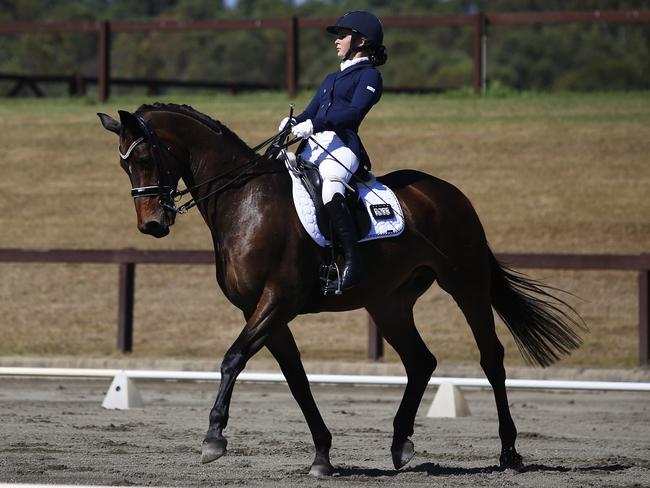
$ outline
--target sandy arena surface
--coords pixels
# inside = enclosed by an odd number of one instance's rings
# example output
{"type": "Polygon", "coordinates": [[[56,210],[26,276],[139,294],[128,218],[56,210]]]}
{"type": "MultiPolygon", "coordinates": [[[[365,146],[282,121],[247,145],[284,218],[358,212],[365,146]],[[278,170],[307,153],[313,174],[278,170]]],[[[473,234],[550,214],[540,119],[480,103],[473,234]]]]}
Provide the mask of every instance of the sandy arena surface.
{"type": "Polygon", "coordinates": [[[229,454],[209,465],[200,465],[200,444],[207,427],[207,418],[216,390],[216,383],[141,381],[137,383],[146,404],[144,409],[109,411],[99,407],[111,380],[49,379],[0,378],[0,482],[172,486],[444,486],[577,486],[650,487],[650,393],[510,391],[511,408],[519,431],[518,448],[526,464],[524,472],[500,471],[497,466],[499,448],[496,413],[491,391],[465,389],[464,394],[473,415],[458,419],[430,419],[425,416],[436,389],[431,387],[425,396],[416,422],[415,443],[417,454],[408,466],[397,473],[392,467],[389,450],[393,416],[401,397],[402,387],[313,386],[315,397],[334,438],[331,458],[337,472],[329,479],[317,479],[306,476],[314,451],[305,422],[285,385],[240,384],[235,388],[228,430],[229,454]]]}

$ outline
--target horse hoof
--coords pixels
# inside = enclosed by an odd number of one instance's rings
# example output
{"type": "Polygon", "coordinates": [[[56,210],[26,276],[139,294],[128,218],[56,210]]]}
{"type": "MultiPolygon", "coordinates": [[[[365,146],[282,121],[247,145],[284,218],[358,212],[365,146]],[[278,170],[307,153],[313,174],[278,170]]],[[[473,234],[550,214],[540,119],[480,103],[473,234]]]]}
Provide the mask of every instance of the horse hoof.
{"type": "Polygon", "coordinates": [[[227,439],[223,437],[215,439],[207,439],[203,441],[202,446],[202,451],[201,462],[204,464],[211,462],[223,456],[226,452],[227,443],[227,439]]]}
{"type": "Polygon", "coordinates": [[[395,469],[399,469],[406,465],[415,455],[414,444],[410,439],[406,439],[401,445],[393,446],[391,449],[392,458],[395,469]]]}
{"type": "Polygon", "coordinates": [[[523,466],[523,459],[521,455],[517,453],[514,447],[508,448],[503,448],[500,456],[500,467],[503,469],[507,469],[520,470],[523,466]]]}
{"type": "Polygon", "coordinates": [[[316,477],[327,477],[331,476],[334,470],[331,464],[327,463],[328,464],[316,464],[312,465],[310,470],[309,475],[316,477]]]}

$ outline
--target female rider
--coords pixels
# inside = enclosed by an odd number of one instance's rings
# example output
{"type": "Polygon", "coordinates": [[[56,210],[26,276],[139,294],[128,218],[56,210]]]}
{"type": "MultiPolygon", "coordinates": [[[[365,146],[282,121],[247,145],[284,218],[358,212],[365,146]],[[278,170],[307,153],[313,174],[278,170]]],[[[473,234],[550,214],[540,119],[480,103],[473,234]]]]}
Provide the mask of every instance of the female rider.
{"type": "MultiPolygon", "coordinates": [[[[292,134],[307,140],[300,155],[318,166],[323,181],[322,190],[322,199],[332,223],[333,231],[344,251],[345,265],[341,275],[340,290],[348,289],[358,283],[361,273],[357,244],[358,238],[355,225],[344,199],[345,185],[360,166],[370,169],[368,156],[358,136],[359,125],[372,106],[379,101],[382,93],[382,81],[380,73],[375,67],[384,64],[387,58],[383,43],[383,26],[377,17],[366,11],[353,11],[342,16],[334,26],[327,27],[327,31],[336,35],[335,44],[337,55],[341,62],[339,71],[329,74],[322,83],[306,109],[293,120],[292,134]]],[[[281,131],[289,121],[286,117],[279,126],[281,131]]]]}

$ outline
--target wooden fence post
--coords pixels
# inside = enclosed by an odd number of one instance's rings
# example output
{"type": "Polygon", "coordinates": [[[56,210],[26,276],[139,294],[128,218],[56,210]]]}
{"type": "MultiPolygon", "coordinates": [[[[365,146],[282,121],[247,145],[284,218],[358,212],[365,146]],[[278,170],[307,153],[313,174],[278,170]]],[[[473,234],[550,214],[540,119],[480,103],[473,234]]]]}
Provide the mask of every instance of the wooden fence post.
{"type": "Polygon", "coordinates": [[[135,263],[119,263],[119,279],[118,322],[117,345],[119,351],[125,353],[132,352],[133,346],[133,321],[134,301],[135,279],[135,263]]]}
{"type": "Polygon", "coordinates": [[[298,20],[297,16],[293,16],[288,19],[289,21],[287,31],[287,59],[286,63],[287,69],[287,86],[288,96],[292,99],[295,95],[297,90],[299,57],[298,44],[299,33],[298,20]]]}
{"type": "Polygon", "coordinates": [[[642,368],[650,366],[650,280],[650,269],[639,270],[639,354],[639,364],[642,368]]]}
{"type": "Polygon", "coordinates": [[[368,358],[373,361],[379,361],[383,359],[384,352],[383,347],[383,338],[377,326],[374,321],[370,315],[368,315],[368,358]]]}
{"type": "Polygon", "coordinates": [[[482,11],[474,15],[474,44],[473,48],[474,68],[474,78],[473,83],[474,91],[478,93],[484,92],[486,88],[486,46],[487,24],[486,16],[482,11]]]}
{"type": "Polygon", "coordinates": [[[110,93],[110,25],[109,21],[101,21],[99,27],[98,58],[98,97],[100,102],[104,103],[108,100],[110,93]]]}

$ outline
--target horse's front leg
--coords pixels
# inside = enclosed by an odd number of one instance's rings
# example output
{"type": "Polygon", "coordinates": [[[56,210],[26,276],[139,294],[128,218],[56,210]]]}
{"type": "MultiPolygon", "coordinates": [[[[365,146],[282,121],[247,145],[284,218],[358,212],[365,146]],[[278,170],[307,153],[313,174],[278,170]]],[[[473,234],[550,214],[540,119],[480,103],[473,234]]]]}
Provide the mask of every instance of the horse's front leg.
{"type": "Polygon", "coordinates": [[[316,453],[309,474],[315,476],[328,476],[332,474],[333,470],[329,457],[332,439],[331,434],[325,424],[311,393],[310,386],[300,358],[300,353],[288,325],[283,325],[273,332],[269,338],[266,345],[277,361],[287,381],[289,387],[294,397],[301,409],[310,429],[315,447],[316,453]]]}
{"type": "Polygon", "coordinates": [[[245,367],[247,362],[264,344],[270,335],[279,325],[286,324],[293,316],[287,312],[287,308],[277,299],[277,295],[269,290],[263,294],[254,312],[250,317],[241,333],[226,353],[221,366],[221,380],[216,400],[209,416],[209,427],[205,438],[202,444],[202,463],[207,463],[215,460],[226,454],[227,440],[223,435],[223,431],[227,426],[231,396],[237,376],[245,367]]]}

